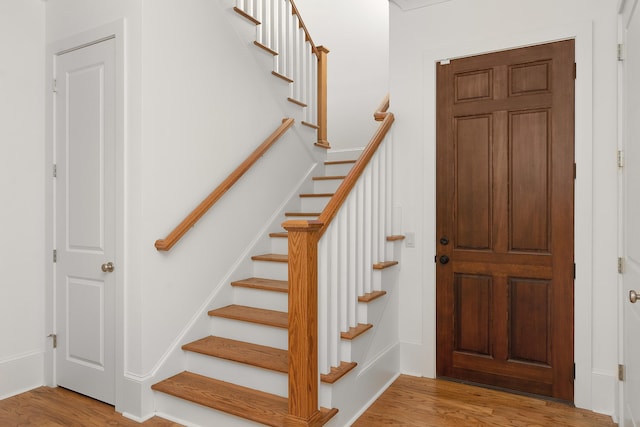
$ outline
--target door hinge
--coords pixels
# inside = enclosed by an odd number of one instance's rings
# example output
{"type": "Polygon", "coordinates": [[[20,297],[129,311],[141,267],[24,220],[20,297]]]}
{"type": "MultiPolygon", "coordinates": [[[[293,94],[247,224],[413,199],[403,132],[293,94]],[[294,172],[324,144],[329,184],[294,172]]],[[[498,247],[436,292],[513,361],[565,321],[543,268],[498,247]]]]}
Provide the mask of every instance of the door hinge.
{"type": "Polygon", "coordinates": [[[575,381],[576,377],[576,365],[574,362],[573,367],[573,378],[575,381]]]}
{"type": "Polygon", "coordinates": [[[55,79],[53,79],[52,86],[52,91],[53,93],[57,93],[57,80],[55,79]]]}
{"type": "Polygon", "coordinates": [[[55,164],[53,164],[53,177],[56,178],[57,176],[57,165],[55,164]]]}
{"type": "Polygon", "coordinates": [[[624,151],[620,150],[618,150],[617,155],[617,164],[619,168],[623,168],[624,166],[624,162],[625,158],[624,155],[624,151]]]}
{"type": "Polygon", "coordinates": [[[53,249],[53,263],[56,263],[57,261],[57,250],[55,249],[53,249]]]}
{"type": "Polygon", "coordinates": [[[618,366],[618,380],[620,381],[624,381],[624,365],[620,364],[618,366]]]}
{"type": "Polygon", "coordinates": [[[576,265],[574,262],[573,267],[573,279],[576,279],[576,265]]]}
{"type": "Polygon", "coordinates": [[[624,259],[625,258],[619,257],[618,256],[617,265],[617,269],[619,274],[623,274],[625,270],[624,259]]]}
{"type": "Polygon", "coordinates": [[[624,59],[624,44],[620,43],[617,46],[617,60],[619,61],[623,61],[624,59]]]}
{"type": "Polygon", "coordinates": [[[55,334],[50,334],[46,337],[51,337],[52,339],[52,346],[55,350],[57,347],[57,335],[55,334]]]}
{"type": "Polygon", "coordinates": [[[577,79],[577,63],[574,62],[573,72],[573,76],[574,80],[577,79]]]}
{"type": "Polygon", "coordinates": [[[573,169],[574,180],[577,179],[577,164],[575,163],[574,162],[573,169]]]}

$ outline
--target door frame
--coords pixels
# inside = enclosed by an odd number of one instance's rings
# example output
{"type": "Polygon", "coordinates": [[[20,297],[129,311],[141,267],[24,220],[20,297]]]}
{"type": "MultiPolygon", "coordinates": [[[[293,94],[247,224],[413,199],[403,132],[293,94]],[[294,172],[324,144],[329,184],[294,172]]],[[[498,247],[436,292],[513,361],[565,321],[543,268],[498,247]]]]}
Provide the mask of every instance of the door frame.
{"type": "MultiPolygon", "coordinates": [[[[115,160],[116,164],[115,171],[115,251],[114,264],[119,267],[114,270],[115,280],[115,397],[116,409],[121,405],[124,385],[124,320],[125,258],[124,254],[125,218],[125,197],[124,174],[126,137],[125,122],[125,89],[124,20],[117,21],[80,33],[47,45],[46,53],[45,76],[46,103],[44,176],[45,180],[45,275],[44,279],[45,289],[45,336],[56,332],[55,275],[52,251],[55,243],[55,199],[53,175],[53,161],[55,149],[54,127],[55,109],[53,93],[53,77],[55,73],[56,57],[66,52],[82,48],[109,39],[115,39],[115,160]]],[[[57,386],[54,353],[51,338],[45,338],[44,371],[44,383],[49,386],[57,386]]]]}
{"type": "MultiPolygon", "coordinates": [[[[600,393],[592,397],[592,328],[591,319],[593,274],[592,270],[593,256],[592,177],[593,137],[592,133],[593,75],[592,53],[593,37],[592,21],[580,21],[570,25],[557,26],[538,31],[511,35],[508,39],[504,38],[465,41],[425,52],[423,58],[424,103],[423,118],[425,139],[424,166],[433,173],[424,173],[424,187],[426,191],[423,209],[425,213],[423,225],[425,232],[424,241],[429,243],[420,257],[424,262],[422,282],[424,287],[423,300],[423,312],[431,314],[423,316],[423,341],[425,349],[423,371],[427,376],[435,377],[436,343],[435,301],[436,291],[436,274],[435,263],[427,262],[436,252],[436,209],[435,205],[436,181],[435,172],[436,134],[435,130],[436,110],[436,67],[440,61],[529,46],[575,38],[575,61],[579,65],[575,82],[575,161],[577,165],[577,178],[575,182],[574,230],[581,230],[574,237],[574,253],[576,268],[574,307],[574,358],[576,365],[576,377],[574,385],[574,402],[577,407],[591,409],[593,401],[600,398],[600,393]]],[[[609,395],[602,398],[610,399],[609,395]]]]}

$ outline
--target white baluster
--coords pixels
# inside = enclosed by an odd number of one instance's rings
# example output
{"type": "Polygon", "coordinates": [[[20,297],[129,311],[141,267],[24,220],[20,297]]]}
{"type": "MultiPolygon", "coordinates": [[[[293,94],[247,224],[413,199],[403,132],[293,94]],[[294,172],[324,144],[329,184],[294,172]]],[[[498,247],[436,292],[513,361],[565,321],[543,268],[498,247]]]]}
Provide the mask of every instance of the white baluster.
{"type": "Polygon", "coordinates": [[[339,256],[338,260],[339,264],[339,273],[338,287],[340,303],[340,313],[338,327],[338,332],[345,330],[347,323],[350,309],[349,304],[348,284],[349,252],[349,244],[348,240],[349,230],[349,218],[348,205],[345,200],[345,205],[341,208],[339,218],[335,218],[339,221],[339,256]]]}
{"type": "Polygon", "coordinates": [[[379,206],[380,208],[380,177],[378,172],[379,170],[379,158],[378,153],[376,153],[367,167],[367,173],[371,176],[372,186],[371,203],[372,201],[372,227],[371,225],[372,233],[372,259],[374,263],[384,261],[379,251],[379,241],[381,238],[379,231],[379,225],[381,220],[379,206]]]}
{"type": "Polygon", "coordinates": [[[329,288],[330,319],[329,330],[329,359],[331,366],[336,366],[339,364],[338,355],[338,346],[340,329],[338,320],[340,311],[339,294],[338,288],[339,286],[339,259],[340,255],[339,248],[339,243],[340,221],[334,221],[327,232],[330,233],[330,248],[331,266],[329,288]]]}
{"type": "Polygon", "coordinates": [[[365,253],[364,248],[364,238],[365,232],[363,219],[365,210],[364,201],[365,200],[364,193],[364,184],[362,178],[356,185],[356,191],[357,216],[359,220],[357,224],[356,256],[357,262],[355,266],[356,272],[357,295],[364,295],[364,272],[365,270],[364,265],[365,261],[364,257],[365,253]]]}
{"type": "Polygon", "coordinates": [[[384,140],[378,150],[379,156],[378,170],[380,190],[379,206],[378,209],[380,217],[379,230],[379,240],[377,244],[379,248],[378,251],[381,261],[387,261],[391,259],[387,257],[385,249],[386,245],[386,224],[388,219],[386,214],[387,196],[387,188],[386,184],[387,180],[386,169],[386,156],[384,150],[384,140]]]}
{"type": "Polygon", "coordinates": [[[372,212],[373,208],[372,203],[372,176],[368,169],[363,172],[364,180],[364,213],[363,217],[364,225],[364,233],[363,237],[364,247],[364,293],[371,293],[372,275],[372,269],[374,261],[372,257],[372,236],[373,232],[372,221],[372,212]]]}
{"type": "Polygon", "coordinates": [[[349,196],[347,203],[348,223],[348,235],[347,239],[349,243],[349,252],[347,258],[348,271],[346,284],[348,288],[347,294],[348,296],[348,315],[342,327],[342,331],[346,332],[351,326],[357,325],[357,306],[358,302],[357,297],[357,281],[356,277],[357,271],[357,250],[358,246],[357,235],[357,193],[352,192],[349,196]]]}
{"type": "Polygon", "coordinates": [[[321,374],[325,374],[330,371],[329,356],[328,352],[329,350],[328,340],[329,334],[328,328],[329,310],[328,287],[329,271],[329,259],[328,240],[325,235],[318,243],[318,302],[319,306],[318,321],[318,356],[319,370],[321,374]]]}

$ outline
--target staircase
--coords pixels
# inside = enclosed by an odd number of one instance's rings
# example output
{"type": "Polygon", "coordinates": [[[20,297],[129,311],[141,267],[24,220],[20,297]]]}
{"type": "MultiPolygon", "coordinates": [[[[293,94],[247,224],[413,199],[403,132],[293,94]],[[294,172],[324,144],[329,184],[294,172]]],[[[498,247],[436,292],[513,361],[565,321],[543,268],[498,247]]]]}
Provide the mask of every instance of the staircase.
{"type": "MultiPolygon", "coordinates": [[[[286,425],[346,425],[396,378],[399,362],[399,346],[397,342],[397,253],[403,236],[392,235],[391,186],[387,176],[391,164],[389,143],[381,144],[394,118],[381,113],[376,119],[383,122],[384,131],[373,148],[367,147],[358,160],[340,153],[327,153],[327,160],[317,168],[318,174],[302,185],[299,195],[291,201],[265,238],[268,250],[251,255],[252,276],[230,282],[232,301],[213,301],[208,314],[211,334],[183,345],[184,371],[154,384],[156,414],[187,425],[211,426],[286,425]],[[299,317],[291,312],[290,284],[291,270],[290,262],[291,234],[284,229],[293,223],[324,224],[317,236],[317,261],[309,261],[314,270],[317,266],[318,304],[311,303],[313,310],[301,309],[305,314],[318,308],[317,320],[306,319],[309,335],[301,339],[292,338],[292,321],[298,324],[299,317]],[[310,418],[295,416],[297,410],[306,404],[310,418]],[[296,367],[310,365],[311,378],[296,367]],[[343,185],[346,176],[350,179],[352,187],[343,185]],[[318,371],[321,384],[313,386],[318,371]]],[[[259,26],[260,22],[245,6],[260,2],[238,1],[244,8],[233,8],[240,16],[259,26]]],[[[321,118],[316,126],[309,117],[304,125],[317,128],[319,137],[316,146],[329,148],[321,129],[326,127],[321,118]]],[[[263,29],[258,29],[257,46],[264,51],[269,38],[263,29]]],[[[287,62],[277,58],[275,77],[281,80],[281,73],[285,73],[287,62]]],[[[297,96],[289,100],[302,109],[307,105],[296,101],[297,96]]],[[[302,96],[305,92],[294,88],[292,95],[302,96]]],[[[306,28],[301,24],[301,39],[305,39],[306,28]]]]}

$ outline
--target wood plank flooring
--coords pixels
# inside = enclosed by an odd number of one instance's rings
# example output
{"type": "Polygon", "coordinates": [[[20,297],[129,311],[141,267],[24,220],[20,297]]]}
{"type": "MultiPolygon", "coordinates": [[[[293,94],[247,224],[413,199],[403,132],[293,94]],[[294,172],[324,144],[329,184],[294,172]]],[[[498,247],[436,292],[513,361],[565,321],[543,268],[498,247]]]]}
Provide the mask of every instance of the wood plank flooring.
{"type": "MultiPolygon", "coordinates": [[[[566,404],[543,400],[451,382],[406,376],[402,376],[355,422],[354,427],[398,426],[419,426],[447,427],[488,426],[547,427],[552,426],[581,427],[609,427],[615,425],[610,417],[574,408],[566,404]]],[[[116,413],[112,407],[64,389],[43,387],[0,401],[0,427],[54,427],[141,426],[139,424],[116,413]]],[[[141,425],[155,427],[179,427],[175,423],[155,417],[141,425]]]]}
{"type": "Polygon", "coordinates": [[[477,387],[448,381],[404,376],[400,376],[366,412],[354,423],[352,427],[403,426],[426,426],[449,427],[483,426],[554,427],[558,426],[577,427],[594,427],[615,426],[610,417],[575,408],[566,404],[477,387]]]}

